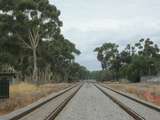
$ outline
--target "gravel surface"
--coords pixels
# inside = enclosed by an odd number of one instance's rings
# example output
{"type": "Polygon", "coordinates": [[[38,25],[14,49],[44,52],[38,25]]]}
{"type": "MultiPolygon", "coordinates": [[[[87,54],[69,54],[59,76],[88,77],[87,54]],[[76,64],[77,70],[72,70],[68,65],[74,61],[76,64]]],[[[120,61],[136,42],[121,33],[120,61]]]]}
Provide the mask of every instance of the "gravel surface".
{"type": "Polygon", "coordinates": [[[100,91],[92,84],[90,83],[85,83],[83,87],[80,90],[68,104],[55,120],[132,120],[134,119],[130,116],[118,106],[114,103],[100,91]]]}
{"type": "Polygon", "coordinates": [[[106,88],[99,86],[100,87],[104,90],[109,94],[113,96],[120,101],[129,107],[140,115],[142,116],[147,120],[160,120],[160,112],[158,112],[150,108],[143,105],[132,100],[120,95],[119,94],[112,91],[106,88]]]}
{"type": "Polygon", "coordinates": [[[60,102],[63,102],[67,97],[75,92],[75,89],[76,91],[78,87],[76,87],[70,90],[66,93],[62,95],[61,95],[58,97],[54,99],[48,103],[35,110],[24,117],[18,120],[44,120],[47,116],[48,115],[54,110],[62,103],[60,102]]]}

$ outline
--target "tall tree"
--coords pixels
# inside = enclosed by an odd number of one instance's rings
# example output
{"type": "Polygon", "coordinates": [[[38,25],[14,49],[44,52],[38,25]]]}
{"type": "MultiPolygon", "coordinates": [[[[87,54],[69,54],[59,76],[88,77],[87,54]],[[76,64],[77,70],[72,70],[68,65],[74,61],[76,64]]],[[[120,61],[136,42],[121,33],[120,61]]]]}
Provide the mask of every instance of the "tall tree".
{"type": "Polygon", "coordinates": [[[118,50],[118,45],[117,45],[113,43],[105,43],[100,47],[97,48],[93,51],[97,52],[97,59],[101,62],[102,66],[102,70],[112,70],[113,73],[115,73],[115,78],[118,80],[119,79],[118,74],[120,67],[121,62],[120,61],[118,50]]]}
{"type": "Polygon", "coordinates": [[[160,61],[159,63],[160,57],[160,50],[157,44],[156,44],[148,38],[146,39],[141,39],[136,43],[133,46],[129,44],[126,47],[126,48],[119,53],[117,48],[119,47],[113,43],[106,43],[102,45],[102,46],[95,49],[96,52],[98,52],[97,57],[99,61],[103,64],[103,62],[104,60],[106,64],[105,69],[113,72],[112,73],[112,74],[116,73],[115,74],[116,79],[118,79],[120,75],[120,77],[129,79],[132,82],[139,82],[141,78],[141,76],[156,75],[160,70],[160,61]]]}
{"type": "Polygon", "coordinates": [[[34,79],[36,83],[38,79],[38,75],[37,60],[37,48],[39,44],[40,40],[39,30],[36,28],[30,31],[29,32],[29,39],[28,37],[29,41],[28,44],[24,39],[19,36],[22,41],[26,47],[27,48],[32,50],[33,54],[33,81],[34,79]]]}
{"type": "Polygon", "coordinates": [[[97,52],[97,59],[101,62],[102,66],[102,69],[110,69],[112,60],[115,59],[118,54],[118,45],[111,43],[106,43],[104,44],[100,47],[98,47],[93,51],[97,52]]]}
{"type": "Polygon", "coordinates": [[[8,48],[3,48],[3,51],[5,51],[5,53],[11,54],[16,56],[15,58],[17,59],[15,63],[14,62],[15,69],[17,66],[16,62],[17,63],[24,63],[18,61],[24,61],[24,59],[26,55],[31,56],[30,52],[27,52],[28,47],[32,50],[33,54],[33,78],[36,82],[37,80],[37,50],[39,43],[40,43],[44,40],[52,40],[57,37],[60,33],[60,27],[62,26],[62,22],[59,19],[60,12],[55,6],[50,4],[48,0],[11,0],[13,1],[5,0],[0,0],[0,29],[0,33],[2,33],[0,37],[2,44],[3,45],[8,48]],[[21,44],[25,45],[25,47],[20,45],[21,44]]]}

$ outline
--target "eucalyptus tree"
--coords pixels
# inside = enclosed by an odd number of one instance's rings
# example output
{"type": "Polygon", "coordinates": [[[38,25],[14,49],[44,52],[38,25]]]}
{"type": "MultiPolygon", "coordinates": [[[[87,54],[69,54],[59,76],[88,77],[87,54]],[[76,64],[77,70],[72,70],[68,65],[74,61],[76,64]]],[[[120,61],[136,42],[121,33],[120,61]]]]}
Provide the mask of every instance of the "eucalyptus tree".
{"type": "Polygon", "coordinates": [[[148,38],[146,39],[141,39],[137,44],[136,42],[135,46],[137,49],[137,54],[140,56],[144,57],[145,62],[143,62],[143,63],[145,67],[142,68],[143,73],[142,71],[142,73],[146,75],[151,75],[158,72],[157,69],[159,65],[157,65],[157,63],[159,60],[160,55],[159,53],[160,51],[158,45],[156,44],[148,38]]]}
{"type": "Polygon", "coordinates": [[[11,0],[13,1],[7,0],[0,0],[0,33],[1,47],[3,44],[6,48],[2,48],[3,53],[5,53],[12,54],[16,60],[14,64],[15,68],[17,65],[16,63],[23,63],[26,54],[28,54],[28,56],[33,56],[33,78],[36,82],[37,80],[37,47],[38,49],[40,43],[44,40],[49,40],[53,39],[60,34],[60,27],[62,26],[62,22],[59,19],[60,12],[55,6],[50,4],[48,0],[11,0]],[[30,49],[31,49],[33,53],[28,52],[29,50],[30,49]]]}
{"type": "Polygon", "coordinates": [[[80,64],[73,62],[74,63],[70,64],[68,74],[68,78],[69,76],[68,81],[70,82],[74,81],[77,80],[75,81],[80,80],[85,80],[89,78],[89,72],[86,67],[80,65],[80,64]]]}
{"type": "Polygon", "coordinates": [[[118,45],[117,45],[113,43],[105,43],[100,47],[95,48],[95,50],[93,51],[97,52],[97,59],[100,61],[102,65],[102,69],[104,70],[105,69],[109,69],[111,67],[111,63],[113,59],[115,59],[118,53],[118,45]]]}
{"type": "Polygon", "coordinates": [[[63,37],[63,35],[60,35],[59,37],[58,35],[56,39],[49,42],[48,47],[48,52],[50,56],[49,58],[51,62],[52,67],[52,71],[56,72],[58,75],[59,73],[62,78],[60,79],[62,80],[66,80],[68,77],[68,72],[70,64],[72,64],[73,61],[74,63],[75,55],[79,55],[80,53],[81,52],[77,49],[76,49],[75,45],[68,40],[63,37]]]}
{"type": "Polygon", "coordinates": [[[62,80],[74,79],[74,78],[78,79],[82,78],[83,75],[88,73],[88,71],[85,67],[81,66],[74,61],[76,55],[80,55],[80,50],[76,49],[75,45],[63,36],[60,29],[63,23],[59,20],[60,12],[55,6],[50,4],[48,0],[0,0],[0,65],[4,65],[6,64],[13,67],[16,71],[21,72],[22,80],[25,80],[26,76],[32,77],[32,79],[37,83],[41,76],[48,76],[47,80],[54,79],[53,76],[60,76],[62,80]]]}
{"type": "Polygon", "coordinates": [[[113,43],[105,43],[100,47],[98,47],[93,51],[97,52],[97,59],[101,62],[102,66],[103,71],[104,70],[108,70],[112,71],[112,72],[117,80],[119,79],[119,76],[118,75],[121,64],[121,60],[119,54],[118,47],[119,46],[113,43]]]}
{"type": "Polygon", "coordinates": [[[160,63],[158,62],[159,60],[159,49],[157,44],[156,44],[148,38],[146,39],[141,39],[134,45],[129,45],[130,47],[127,45],[126,49],[121,52],[122,66],[120,71],[121,71],[122,78],[123,77],[127,77],[130,81],[135,82],[139,82],[141,77],[141,76],[156,75],[158,73],[160,66],[159,68],[160,63]]]}
{"type": "Polygon", "coordinates": [[[112,73],[113,75],[115,71],[115,76],[118,81],[119,76],[123,78],[127,78],[128,79],[132,82],[139,82],[142,76],[155,75],[160,71],[160,50],[157,44],[156,44],[151,40],[148,38],[146,39],[141,39],[134,45],[128,44],[125,49],[120,52],[118,51],[118,47],[116,44],[112,43],[106,43],[102,45],[102,46],[95,49],[96,52],[98,52],[97,55],[97,59],[101,62],[102,66],[103,66],[105,62],[105,67],[103,69],[110,71],[112,71],[112,73]]]}

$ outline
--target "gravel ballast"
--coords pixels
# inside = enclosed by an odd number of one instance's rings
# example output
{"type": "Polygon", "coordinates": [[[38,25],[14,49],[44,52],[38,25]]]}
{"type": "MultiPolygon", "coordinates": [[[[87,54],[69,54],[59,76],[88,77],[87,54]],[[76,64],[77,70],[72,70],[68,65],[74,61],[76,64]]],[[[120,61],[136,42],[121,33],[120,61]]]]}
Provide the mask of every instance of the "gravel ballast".
{"type": "Polygon", "coordinates": [[[68,104],[64,109],[58,116],[55,120],[133,120],[133,118],[124,111],[107,97],[92,84],[90,83],[85,83],[84,85],[79,91],[68,104]]]}
{"type": "Polygon", "coordinates": [[[120,101],[136,112],[140,115],[147,120],[160,120],[160,112],[157,111],[141,104],[134,101],[121,95],[110,90],[106,88],[99,86],[100,87],[109,94],[113,96],[120,101]]]}

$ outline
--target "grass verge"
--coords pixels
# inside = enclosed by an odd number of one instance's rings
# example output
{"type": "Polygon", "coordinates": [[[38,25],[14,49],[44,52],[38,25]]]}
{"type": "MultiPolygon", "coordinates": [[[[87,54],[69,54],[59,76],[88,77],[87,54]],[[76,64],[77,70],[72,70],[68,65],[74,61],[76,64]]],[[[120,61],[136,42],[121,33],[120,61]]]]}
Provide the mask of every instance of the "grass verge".
{"type": "Polygon", "coordinates": [[[160,84],[151,84],[145,83],[141,84],[143,83],[131,84],[119,84],[121,83],[117,84],[111,83],[110,84],[106,83],[107,84],[111,87],[115,89],[120,91],[129,93],[139,98],[152,103],[156,105],[160,106],[160,84]]]}
{"type": "Polygon", "coordinates": [[[40,99],[41,98],[46,96],[54,92],[57,92],[66,88],[70,86],[71,84],[66,83],[52,84],[48,84],[37,86],[32,84],[26,83],[19,83],[21,84],[11,85],[10,88],[10,98],[1,102],[0,103],[0,115],[3,115],[18,109],[28,105],[40,99]]]}

